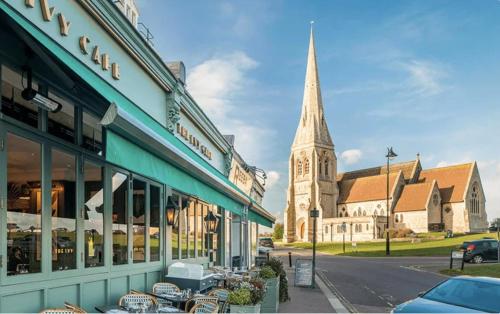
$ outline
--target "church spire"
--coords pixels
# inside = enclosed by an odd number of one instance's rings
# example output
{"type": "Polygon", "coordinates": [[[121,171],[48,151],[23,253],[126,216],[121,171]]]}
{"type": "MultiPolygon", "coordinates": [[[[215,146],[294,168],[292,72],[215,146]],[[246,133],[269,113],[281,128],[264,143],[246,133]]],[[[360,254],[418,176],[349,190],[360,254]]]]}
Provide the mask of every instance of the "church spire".
{"type": "Polygon", "coordinates": [[[313,28],[313,22],[311,22],[310,39],[309,45],[307,66],[303,99],[301,118],[296,133],[293,145],[319,144],[333,147],[333,143],[325,121],[321,94],[319,77],[316,59],[313,28]]]}

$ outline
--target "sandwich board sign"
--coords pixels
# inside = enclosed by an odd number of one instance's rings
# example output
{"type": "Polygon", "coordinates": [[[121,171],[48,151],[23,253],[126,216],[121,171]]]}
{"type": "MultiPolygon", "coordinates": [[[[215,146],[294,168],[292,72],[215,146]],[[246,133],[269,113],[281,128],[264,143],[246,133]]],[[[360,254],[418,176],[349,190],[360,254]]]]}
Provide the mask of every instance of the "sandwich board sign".
{"type": "Polygon", "coordinates": [[[462,271],[464,268],[464,258],[465,252],[463,251],[456,251],[452,250],[450,256],[450,269],[453,269],[454,262],[459,262],[460,268],[462,271]]]}
{"type": "Polygon", "coordinates": [[[312,285],[312,271],[313,273],[312,260],[310,259],[297,259],[295,263],[295,276],[294,285],[297,286],[311,287],[312,285]]]}

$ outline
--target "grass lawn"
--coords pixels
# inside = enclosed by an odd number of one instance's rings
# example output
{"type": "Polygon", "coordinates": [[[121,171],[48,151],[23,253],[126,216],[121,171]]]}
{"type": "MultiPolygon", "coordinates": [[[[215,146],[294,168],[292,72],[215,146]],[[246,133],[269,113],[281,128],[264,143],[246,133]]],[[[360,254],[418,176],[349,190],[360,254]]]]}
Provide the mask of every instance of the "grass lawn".
{"type": "Polygon", "coordinates": [[[500,278],[500,264],[483,264],[485,265],[471,266],[465,265],[464,271],[457,269],[445,269],[440,271],[440,273],[451,276],[467,275],[474,276],[486,276],[500,278]]]}
{"type": "MultiPolygon", "coordinates": [[[[450,239],[436,239],[432,237],[418,237],[413,244],[411,239],[406,240],[391,241],[391,256],[448,256],[451,250],[462,244],[465,241],[480,239],[484,237],[490,237],[495,238],[495,234],[482,233],[484,234],[460,235],[450,239]]],[[[350,243],[346,243],[346,253],[343,253],[342,247],[342,243],[334,242],[317,243],[317,249],[319,252],[337,255],[368,257],[378,257],[385,256],[385,242],[357,242],[357,252],[354,251],[350,243]]],[[[312,243],[288,243],[283,245],[286,247],[297,248],[312,248],[312,243]]]]}

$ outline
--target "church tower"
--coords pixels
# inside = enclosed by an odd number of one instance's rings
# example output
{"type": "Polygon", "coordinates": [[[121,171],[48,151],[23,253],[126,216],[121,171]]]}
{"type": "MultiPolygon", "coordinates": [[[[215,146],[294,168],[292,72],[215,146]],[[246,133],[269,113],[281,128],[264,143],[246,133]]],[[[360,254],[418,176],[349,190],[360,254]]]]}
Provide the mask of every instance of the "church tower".
{"type": "Polygon", "coordinates": [[[315,50],[313,30],[311,26],[306,75],[301,116],[292,147],[289,162],[289,183],[287,197],[287,206],[284,219],[285,235],[285,242],[304,241],[312,241],[313,227],[313,220],[308,216],[311,209],[316,208],[320,213],[317,222],[317,238],[320,242],[322,218],[337,217],[337,209],[338,189],[336,181],[337,169],[337,161],[332,140],[325,120],[315,50]]]}

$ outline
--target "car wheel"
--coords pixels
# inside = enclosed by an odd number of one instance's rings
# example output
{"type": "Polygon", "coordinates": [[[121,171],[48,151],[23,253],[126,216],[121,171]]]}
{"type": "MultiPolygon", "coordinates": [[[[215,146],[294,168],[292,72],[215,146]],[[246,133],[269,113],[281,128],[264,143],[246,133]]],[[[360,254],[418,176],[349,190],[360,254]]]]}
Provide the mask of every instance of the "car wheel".
{"type": "Polygon", "coordinates": [[[479,264],[483,263],[484,260],[482,256],[481,255],[477,255],[475,256],[474,256],[473,260],[475,264],[479,264]]]}

